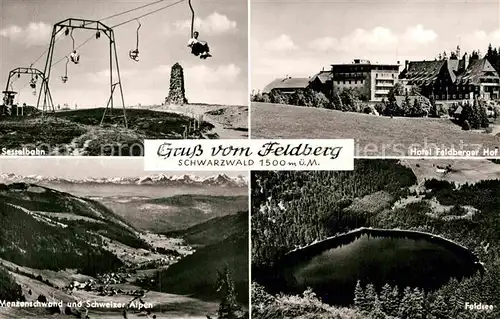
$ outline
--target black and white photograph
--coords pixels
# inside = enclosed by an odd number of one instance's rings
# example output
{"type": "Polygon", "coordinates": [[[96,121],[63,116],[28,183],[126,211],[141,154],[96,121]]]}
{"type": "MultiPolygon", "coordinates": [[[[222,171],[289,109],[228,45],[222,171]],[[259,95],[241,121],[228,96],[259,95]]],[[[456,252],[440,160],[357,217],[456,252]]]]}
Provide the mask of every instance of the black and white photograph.
{"type": "Polygon", "coordinates": [[[89,158],[79,159],[66,157],[62,159],[46,158],[2,159],[0,177],[0,318],[37,319],[52,318],[119,319],[128,318],[187,319],[248,318],[249,298],[249,225],[248,172],[168,172],[150,175],[142,172],[142,161],[138,158],[89,158]]]}
{"type": "Polygon", "coordinates": [[[500,316],[500,160],[469,160],[419,159],[361,159],[355,161],[354,171],[255,171],[251,173],[251,236],[252,318],[258,318],[427,319],[494,319],[500,316]]]}
{"type": "Polygon", "coordinates": [[[500,151],[494,149],[500,145],[500,3],[496,0],[446,0],[432,1],[410,0],[352,0],[297,1],[293,0],[251,0],[251,138],[319,139],[351,138],[356,140],[357,156],[500,156],[500,151]]]}
{"type": "Polygon", "coordinates": [[[0,143],[3,147],[2,155],[14,155],[143,156],[143,139],[239,139],[248,137],[248,2],[244,0],[136,0],[130,1],[110,0],[100,1],[30,0],[0,0],[0,83],[3,99],[0,103],[0,143]]]}

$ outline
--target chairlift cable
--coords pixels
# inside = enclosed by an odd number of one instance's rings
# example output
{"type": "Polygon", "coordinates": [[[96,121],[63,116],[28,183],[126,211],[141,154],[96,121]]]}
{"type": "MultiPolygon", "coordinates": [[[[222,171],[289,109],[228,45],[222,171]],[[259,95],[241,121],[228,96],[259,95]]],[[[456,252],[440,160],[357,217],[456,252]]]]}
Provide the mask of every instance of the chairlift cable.
{"type": "Polygon", "coordinates": [[[121,12],[98,20],[98,21],[102,21],[110,19],[118,16],[132,12],[158,3],[166,1],[167,0],[158,0],[138,7],[121,12]]]}
{"type": "Polygon", "coordinates": [[[152,11],[125,21],[121,23],[115,25],[111,27],[113,29],[120,26],[127,24],[136,20],[147,16],[160,11],[171,7],[185,1],[186,0],[180,0],[173,3],[167,4],[169,5],[164,6],[152,11]]]}
{"type": "MultiPolygon", "coordinates": [[[[175,2],[174,2],[162,7],[134,18],[132,18],[121,23],[115,25],[111,27],[113,29],[120,26],[127,24],[134,21],[160,11],[171,7],[186,1],[187,0],[179,0],[175,2]]],[[[94,38],[94,35],[90,36],[90,37],[75,48],[73,49],[75,50],[80,48],[94,38]]],[[[66,57],[67,56],[65,56],[53,63],[51,66],[52,67],[63,61],[66,57]]]]}
{"type": "MultiPolygon", "coordinates": [[[[153,2],[128,10],[102,18],[97,21],[103,21],[128,13],[145,8],[152,5],[160,3],[165,1],[167,0],[158,0],[153,2]]],[[[47,48],[32,62],[32,66],[33,65],[39,61],[49,50],[49,48],[47,48]]],[[[55,39],[54,43],[55,43],[61,38],[64,33],[62,33],[55,39]]]]}
{"type": "MultiPolygon", "coordinates": [[[[94,35],[91,36],[86,40],[76,47],[75,50],[80,48],[94,38],[94,35]]],[[[68,56],[66,55],[64,56],[60,59],[51,65],[51,67],[55,66],[56,65],[62,61],[68,56]]]]}
{"type": "MultiPolygon", "coordinates": [[[[36,63],[48,52],[49,48],[47,48],[47,49],[43,51],[43,52],[38,58],[34,60],[35,61],[30,64],[33,65],[36,63]]],[[[59,34],[57,38],[55,39],[54,43],[56,43],[61,38],[63,34],[59,34]]]]}

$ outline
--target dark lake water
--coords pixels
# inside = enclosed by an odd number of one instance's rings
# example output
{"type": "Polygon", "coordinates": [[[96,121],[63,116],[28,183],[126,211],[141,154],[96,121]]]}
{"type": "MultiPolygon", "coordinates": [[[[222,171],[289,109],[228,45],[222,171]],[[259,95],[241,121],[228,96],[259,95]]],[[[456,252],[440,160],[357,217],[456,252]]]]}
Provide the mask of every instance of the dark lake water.
{"type": "Polygon", "coordinates": [[[380,287],[387,283],[403,287],[407,286],[424,288],[429,291],[438,288],[453,277],[460,279],[464,276],[469,276],[479,269],[476,258],[468,251],[462,247],[424,233],[413,234],[408,237],[402,236],[399,231],[395,236],[391,236],[386,230],[382,236],[376,236],[365,234],[348,235],[348,238],[337,238],[290,253],[279,265],[277,269],[279,280],[274,281],[275,289],[290,293],[301,293],[309,286],[326,302],[332,304],[351,304],[356,283],[358,279],[365,284],[370,282],[380,287]]]}

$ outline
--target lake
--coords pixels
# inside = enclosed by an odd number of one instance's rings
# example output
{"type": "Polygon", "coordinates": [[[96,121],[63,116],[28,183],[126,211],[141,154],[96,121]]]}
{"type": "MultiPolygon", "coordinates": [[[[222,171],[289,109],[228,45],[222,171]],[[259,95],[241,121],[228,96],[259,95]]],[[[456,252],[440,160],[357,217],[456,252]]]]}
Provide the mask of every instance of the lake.
{"type": "Polygon", "coordinates": [[[446,240],[430,234],[418,232],[365,229],[335,237],[288,254],[277,264],[275,275],[280,278],[274,281],[274,289],[288,293],[301,293],[310,286],[326,303],[347,305],[353,302],[354,288],[358,279],[364,284],[373,283],[379,288],[386,283],[404,288],[406,286],[423,288],[427,290],[437,289],[453,277],[459,279],[473,274],[481,267],[476,257],[465,248],[446,240]]]}

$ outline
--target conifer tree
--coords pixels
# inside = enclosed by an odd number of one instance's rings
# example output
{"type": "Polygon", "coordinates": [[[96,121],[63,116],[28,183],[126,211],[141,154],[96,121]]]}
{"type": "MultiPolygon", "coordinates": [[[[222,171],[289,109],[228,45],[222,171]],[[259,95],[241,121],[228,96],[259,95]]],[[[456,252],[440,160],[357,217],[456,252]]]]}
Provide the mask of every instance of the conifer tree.
{"type": "Polygon", "coordinates": [[[226,265],[224,269],[218,272],[218,278],[217,283],[219,287],[217,291],[223,291],[224,295],[218,309],[218,319],[237,319],[241,317],[241,308],[238,304],[236,298],[236,294],[234,282],[231,275],[228,265],[226,265]]]}
{"type": "Polygon", "coordinates": [[[377,293],[373,284],[369,283],[366,287],[365,293],[366,307],[365,311],[372,311],[372,310],[374,306],[376,297],[377,297],[377,293]]]}
{"type": "Polygon", "coordinates": [[[479,102],[475,99],[472,107],[472,111],[469,117],[469,122],[471,126],[471,128],[475,129],[479,129],[481,127],[480,110],[479,102]]]}
{"type": "Polygon", "coordinates": [[[361,310],[366,310],[366,303],[365,294],[362,286],[361,285],[360,280],[358,280],[355,287],[354,296],[354,305],[356,309],[361,310]]]}
{"type": "Polygon", "coordinates": [[[372,319],[387,319],[387,315],[383,312],[381,302],[377,295],[375,295],[375,298],[373,308],[370,314],[371,318],[372,319]]]}
{"type": "Polygon", "coordinates": [[[392,293],[392,289],[389,284],[386,283],[382,288],[381,291],[380,296],[381,310],[389,314],[392,314],[393,306],[392,293]]]}
{"type": "Polygon", "coordinates": [[[403,292],[403,294],[399,307],[398,312],[398,316],[401,318],[408,318],[411,314],[411,308],[413,293],[410,287],[406,287],[403,292]]]}
{"type": "Polygon", "coordinates": [[[486,109],[485,107],[480,105],[479,108],[479,115],[480,127],[482,128],[486,128],[489,126],[489,122],[487,114],[486,109]]]}
{"type": "Polygon", "coordinates": [[[427,312],[430,314],[435,318],[449,318],[447,309],[447,305],[442,295],[438,294],[437,294],[436,298],[431,302],[429,311],[427,312]]]}
{"type": "Polygon", "coordinates": [[[401,301],[400,299],[399,290],[397,286],[395,286],[392,291],[391,296],[390,310],[388,310],[389,314],[396,316],[399,310],[400,302],[401,301]]]}
{"type": "Polygon", "coordinates": [[[423,291],[419,290],[418,288],[414,288],[412,296],[412,302],[411,307],[412,305],[411,314],[412,318],[417,319],[422,319],[425,317],[424,308],[424,295],[423,291]]]}

